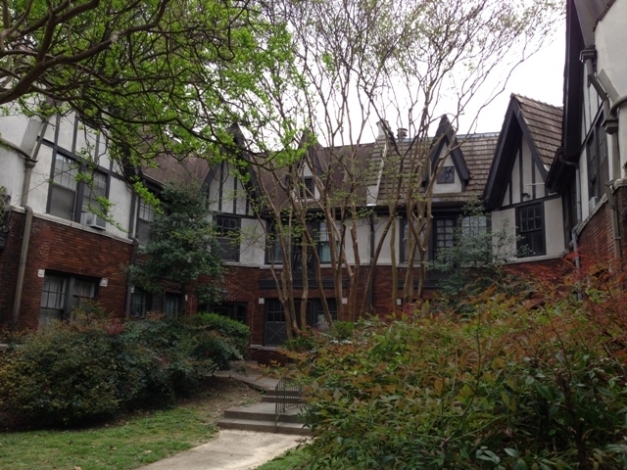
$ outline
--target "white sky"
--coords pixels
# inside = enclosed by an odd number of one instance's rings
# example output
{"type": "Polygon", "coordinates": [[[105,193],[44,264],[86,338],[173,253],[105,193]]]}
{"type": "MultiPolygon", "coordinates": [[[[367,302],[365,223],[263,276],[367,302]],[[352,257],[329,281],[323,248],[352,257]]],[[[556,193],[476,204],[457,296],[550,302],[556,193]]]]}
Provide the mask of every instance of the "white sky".
{"type": "MultiPolygon", "coordinates": [[[[500,95],[487,107],[481,112],[475,132],[500,132],[511,93],[521,95],[553,105],[562,106],[563,92],[563,78],[565,55],[565,26],[563,21],[555,31],[553,37],[548,38],[544,46],[536,54],[516,68],[512,75],[504,92],[500,95]]],[[[463,127],[470,125],[462,119],[460,123],[460,134],[469,131],[463,127]]],[[[470,109],[468,114],[473,113],[470,109]]]]}

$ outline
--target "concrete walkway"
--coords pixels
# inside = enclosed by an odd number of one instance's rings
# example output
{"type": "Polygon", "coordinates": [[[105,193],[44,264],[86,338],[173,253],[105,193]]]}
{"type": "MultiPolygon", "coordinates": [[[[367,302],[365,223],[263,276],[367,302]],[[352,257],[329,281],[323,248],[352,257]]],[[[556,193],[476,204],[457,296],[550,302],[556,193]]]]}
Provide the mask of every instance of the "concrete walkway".
{"type": "MultiPolygon", "coordinates": [[[[137,470],[251,470],[271,460],[306,440],[301,436],[272,433],[263,433],[247,431],[221,430],[214,439],[205,444],[173,456],[136,469],[137,470]]],[[[256,364],[248,363],[235,365],[234,370],[217,372],[216,375],[230,377],[246,383],[250,386],[262,391],[269,391],[274,390],[278,380],[264,376],[263,371],[256,364]]]]}
{"type": "Polygon", "coordinates": [[[253,432],[223,430],[219,432],[218,437],[205,444],[143,467],[137,470],[252,470],[290,449],[295,447],[303,441],[303,437],[271,433],[259,433],[253,432]]]}

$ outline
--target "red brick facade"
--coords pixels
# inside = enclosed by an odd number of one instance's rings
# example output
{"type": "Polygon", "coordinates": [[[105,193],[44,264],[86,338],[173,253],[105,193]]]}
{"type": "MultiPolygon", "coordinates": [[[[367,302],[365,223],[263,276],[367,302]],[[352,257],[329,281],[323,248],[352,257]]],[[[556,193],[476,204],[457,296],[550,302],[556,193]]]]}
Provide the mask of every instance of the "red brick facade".
{"type": "MultiPolygon", "coordinates": [[[[55,222],[35,216],[33,220],[24,281],[24,286],[17,328],[36,328],[39,316],[39,307],[44,279],[38,275],[40,270],[51,271],[96,279],[107,279],[107,287],[100,286],[96,297],[106,310],[120,316],[124,315],[128,289],[124,269],[131,257],[133,247],[132,243],[98,233],[90,230],[55,222]]],[[[0,311],[2,322],[6,325],[11,321],[22,240],[25,215],[14,211],[10,217],[10,231],[6,249],[0,255],[0,279],[2,279],[2,294],[0,298],[0,311]]]]}

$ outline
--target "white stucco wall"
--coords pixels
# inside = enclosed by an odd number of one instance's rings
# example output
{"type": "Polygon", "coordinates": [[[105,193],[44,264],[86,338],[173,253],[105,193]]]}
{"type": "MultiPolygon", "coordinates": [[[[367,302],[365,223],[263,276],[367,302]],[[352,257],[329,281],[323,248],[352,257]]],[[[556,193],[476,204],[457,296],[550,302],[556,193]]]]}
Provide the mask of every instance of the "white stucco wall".
{"type": "Polygon", "coordinates": [[[515,236],[516,232],[516,220],[515,216],[516,212],[516,208],[509,208],[502,210],[496,210],[492,212],[492,228],[494,247],[494,255],[500,261],[504,261],[510,263],[536,261],[556,258],[561,256],[565,250],[563,230],[562,202],[560,198],[552,198],[544,201],[544,218],[546,254],[541,256],[516,258],[516,240],[515,236]],[[499,232],[505,232],[507,235],[506,239],[508,243],[500,245],[497,239],[499,232]]]}
{"type": "MultiPolygon", "coordinates": [[[[101,137],[97,155],[94,154],[97,134],[81,125],[74,133],[74,115],[62,116],[57,123],[56,116],[51,117],[44,136],[44,141],[40,146],[38,152],[34,153],[36,139],[42,127],[41,121],[36,118],[28,118],[20,114],[0,117],[0,136],[11,144],[17,146],[23,151],[37,160],[33,168],[26,202],[37,214],[46,214],[53,157],[53,150],[50,144],[54,143],[58,128],[58,145],[71,154],[78,154],[92,158],[104,170],[118,170],[117,165],[114,169],[106,152],[106,145],[101,137]]],[[[111,216],[116,224],[107,223],[106,231],[113,235],[126,238],[128,234],[132,197],[130,187],[120,178],[119,174],[109,176],[109,199],[112,203],[111,216]]],[[[18,152],[5,148],[0,148],[0,183],[7,188],[13,205],[20,205],[24,180],[24,158],[18,152]]],[[[49,216],[52,220],[57,217],[49,216]]]]}
{"type": "MultiPolygon", "coordinates": [[[[595,33],[595,38],[597,53],[597,68],[598,74],[606,74],[619,98],[627,96],[627,62],[624,49],[627,44],[627,28],[625,23],[627,16],[627,0],[616,0],[604,17],[597,25],[595,33]]],[[[619,127],[618,136],[620,151],[620,163],[621,169],[627,162],[627,102],[621,108],[619,114],[619,127]]],[[[625,177],[623,170],[615,174],[625,177]]]]}
{"type": "Polygon", "coordinates": [[[454,166],[453,160],[451,156],[449,155],[442,166],[453,166],[455,169],[455,179],[454,183],[448,184],[443,184],[435,183],[433,189],[433,194],[454,193],[458,193],[462,191],[462,182],[459,174],[454,166]]]}

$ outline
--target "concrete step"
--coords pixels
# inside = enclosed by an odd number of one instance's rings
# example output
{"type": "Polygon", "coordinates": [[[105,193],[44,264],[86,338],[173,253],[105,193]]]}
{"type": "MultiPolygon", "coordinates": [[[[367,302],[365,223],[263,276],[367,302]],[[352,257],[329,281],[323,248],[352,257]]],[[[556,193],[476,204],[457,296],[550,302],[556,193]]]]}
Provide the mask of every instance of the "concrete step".
{"type": "Polygon", "coordinates": [[[292,423],[280,422],[276,423],[273,421],[260,421],[244,419],[228,419],[224,418],[217,423],[219,428],[226,429],[249,431],[273,433],[299,435],[307,436],[311,435],[310,429],[303,427],[303,425],[299,423],[292,423]]]}
{"type": "MultiPolygon", "coordinates": [[[[224,414],[224,419],[238,419],[262,421],[270,421],[274,422],[276,409],[275,404],[262,402],[256,404],[244,406],[234,407],[227,409],[224,414]]],[[[279,415],[278,421],[282,423],[302,423],[302,419],[300,415],[301,407],[295,407],[287,410],[279,415]]]]}

